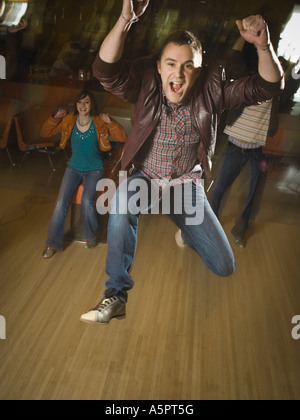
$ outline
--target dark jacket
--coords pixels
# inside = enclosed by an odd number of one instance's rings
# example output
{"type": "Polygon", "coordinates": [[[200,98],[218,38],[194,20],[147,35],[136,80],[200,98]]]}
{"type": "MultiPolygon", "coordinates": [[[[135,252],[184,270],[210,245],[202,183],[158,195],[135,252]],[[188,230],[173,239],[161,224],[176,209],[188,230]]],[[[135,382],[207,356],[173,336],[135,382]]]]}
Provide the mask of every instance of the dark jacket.
{"type": "MultiPolygon", "coordinates": [[[[98,54],[93,67],[93,74],[101,83],[103,88],[133,105],[132,120],[132,130],[128,136],[123,150],[122,161],[122,169],[127,169],[132,162],[138,167],[138,162],[135,162],[135,156],[149,138],[159,122],[162,110],[163,94],[161,79],[157,69],[157,56],[146,58],[142,58],[132,62],[122,61],[112,64],[103,62],[98,54]]],[[[281,83],[270,83],[262,79],[259,74],[234,81],[226,80],[225,70],[221,66],[212,69],[204,68],[191,93],[191,103],[193,120],[199,134],[200,141],[197,153],[197,160],[204,168],[206,175],[210,175],[211,163],[211,158],[214,154],[216,142],[218,125],[221,115],[225,109],[242,107],[270,99],[280,91],[281,83]]]]}

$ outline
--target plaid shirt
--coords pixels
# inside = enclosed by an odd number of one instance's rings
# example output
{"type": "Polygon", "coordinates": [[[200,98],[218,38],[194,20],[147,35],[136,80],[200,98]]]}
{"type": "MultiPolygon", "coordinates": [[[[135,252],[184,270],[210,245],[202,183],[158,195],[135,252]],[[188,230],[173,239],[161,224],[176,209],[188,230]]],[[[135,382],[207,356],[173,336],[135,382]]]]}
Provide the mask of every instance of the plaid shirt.
{"type": "Polygon", "coordinates": [[[169,102],[164,95],[164,102],[160,122],[157,127],[153,139],[146,156],[141,165],[140,169],[145,176],[151,179],[163,179],[167,181],[175,180],[175,183],[186,181],[198,181],[202,176],[202,169],[197,160],[197,151],[200,139],[192,120],[191,105],[178,106],[169,102]]]}

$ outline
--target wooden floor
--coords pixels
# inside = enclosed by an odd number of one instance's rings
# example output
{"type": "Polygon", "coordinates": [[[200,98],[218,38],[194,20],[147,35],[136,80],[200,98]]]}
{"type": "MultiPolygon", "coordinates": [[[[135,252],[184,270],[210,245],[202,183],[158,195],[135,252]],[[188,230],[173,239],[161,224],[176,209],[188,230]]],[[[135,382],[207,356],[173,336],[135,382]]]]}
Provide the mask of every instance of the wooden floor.
{"type": "MultiPolygon", "coordinates": [[[[0,340],[0,399],[51,399],[56,400],[75,399],[120,400],[283,399],[300,400],[300,341],[292,338],[292,318],[300,312],[300,256],[299,247],[300,225],[255,221],[251,228],[251,237],[245,249],[234,248],[237,264],[237,271],[231,278],[221,279],[209,272],[199,257],[189,249],[177,249],[174,240],[176,229],[165,216],[143,216],[140,224],[138,249],[132,273],[137,285],[130,293],[126,320],[114,321],[108,326],[82,324],[79,316],[98,302],[104,289],[106,245],[101,245],[92,250],[85,250],[82,244],[73,242],[64,251],[47,262],[41,258],[46,234],[56,195],[2,187],[0,191],[0,314],[7,318],[6,340],[0,340]]],[[[222,221],[229,238],[233,217],[225,216],[222,221]]]]}
{"type": "MultiPolygon", "coordinates": [[[[165,216],[145,216],[141,219],[137,253],[132,272],[136,285],[130,293],[126,320],[113,322],[108,326],[82,324],[79,316],[98,302],[104,289],[106,245],[100,245],[94,250],[85,250],[83,245],[76,242],[66,243],[66,250],[47,262],[41,258],[48,226],[66,163],[64,154],[56,158],[57,173],[53,173],[45,156],[32,156],[20,167],[10,168],[4,153],[0,162],[0,314],[6,318],[6,340],[0,340],[0,400],[35,399],[149,400],[256,399],[300,399],[300,341],[292,338],[292,318],[300,313],[300,212],[300,173],[298,160],[275,160],[268,173],[262,199],[250,228],[246,249],[234,249],[237,265],[236,273],[231,278],[221,279],[209,272],[199,257],[189,249],[178,249],[174,241],[175,228],[165,216]]],[[[221,221],[231,242],[231,229],[243,181],[234,185],[230,193],[224,200],[221,221]]],[[[15,154],[16,162],[22,157],[15,154]]]]}

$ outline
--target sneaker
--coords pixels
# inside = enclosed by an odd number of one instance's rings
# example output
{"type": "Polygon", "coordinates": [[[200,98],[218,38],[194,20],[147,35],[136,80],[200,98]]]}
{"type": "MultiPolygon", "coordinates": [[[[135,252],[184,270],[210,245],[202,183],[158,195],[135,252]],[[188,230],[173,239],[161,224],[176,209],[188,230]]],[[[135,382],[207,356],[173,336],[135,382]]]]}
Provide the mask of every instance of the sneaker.
{"type": "Polygon", "coordinates": [[[178,230],[175,236],[175,240],[178,246],[182,248],[186,247],[187,246],[185,242],[183,241],[181,233],[181,230],[178,230]]]}
{"type": "Polygon", "coordinates": [[[49,259],[53,257],[56,252],[56,250],[50,247],[47,247],[43,253],[43,258],[45,259],[49,259]]]}
{"type": "Polygon", "coordinates": [[[120,320],[126,318],[126,304],[120,300],[115,296],[111,297],[102,299],[100,303],[97,306],[81,316],[80,320],[87,323],[93,323],[108,324],[112,318],[116,318],[120,320]]]}

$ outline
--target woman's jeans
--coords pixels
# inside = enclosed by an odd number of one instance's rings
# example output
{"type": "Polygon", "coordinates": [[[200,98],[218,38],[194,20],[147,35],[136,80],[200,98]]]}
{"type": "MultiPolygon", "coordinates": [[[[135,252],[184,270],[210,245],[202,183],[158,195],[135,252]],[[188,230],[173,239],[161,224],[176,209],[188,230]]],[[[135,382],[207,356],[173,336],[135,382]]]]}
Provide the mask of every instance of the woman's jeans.
{"type": "MultiPolygon", "coordinates": [[[[227,238],[217,218],[211,208],[206,197],[202,183],[198,188],[194,183],[189,183],[190,187],[186,194],[182,187],[182,193],[176,194],[178,201],[178,194],[180,194],[179,199],[182,209],[181,214],[172,204],[168,216],[182,231],[182,237],[186,244],[198,253],[209,269],[219,276],[230,276],[235,270],[234,256],[227,238]],[[201,207],[204,220],[191,225],[192,205],[194,210],[196,204],[201,207]]],[[[122,183],[112,201],[112,211],[110,215],[108,227],[108,252],[106,264],[106,272],[110,278],[105,284],[107,289],[104,296],[108,297],[112,294],[116,295],[122,302],[127,302],[127,293],[134,285],[134,281],[130,276],[130,272],[136,252],[138,224],[141,214],[153,213],[154,206],[156,210],[155,214],[162,213],[162,205],[158,206],[158,202],[150,196],[147,205],[140,212],[124,211],[136,191],[128,191],[128,184],[133,185],[133,181],[142,181],[147,184],[150,190],[149,182],[141,173],[137,173],[125,181],[125,189],[122,183]]],[[[170,237],[170,241],[175,239],[170,237]]]]}
{"type": "Polygon", "coordinates": [[[236,218],[234,227],[232,230],[232,234],[236,237],[242,239],[247,231],[251,212],[252,205],[259,181],[261,173],[261,162],[264,158],[261,148],[250,150],[240,148],[229,142],[225,152],[225,158],[212,199],[212,207],[218,218],[220,205],[224,194],[233,183],[242,170],[245,165],[250,161],[252,171],[250,183],[249,191],[248,192],[240,215],[236,218]]]}
{"type": "Polygon", "coordinates": [[[84,216],[85,226],[85,234],[87,242],[96,240],[99,229],[95,200],[96,192],[96,188],[98,181],[104,177],[104,170],[99,170],[86,172],[82,172],[69,167],[67,167],[60,189],[54,212],[49,226],[46,246],[53,248],[58,251],[62,250],[64,237],[65,222],[68,210],[73,196],[79,186],[83,183],[84,190],[82,198],[82,211],[84,216]]]}

